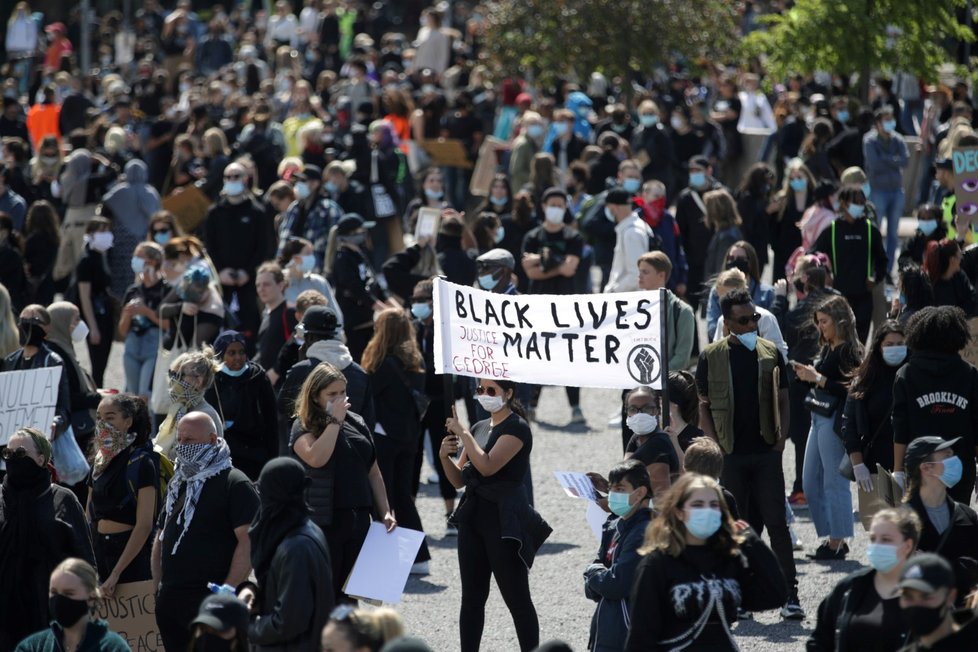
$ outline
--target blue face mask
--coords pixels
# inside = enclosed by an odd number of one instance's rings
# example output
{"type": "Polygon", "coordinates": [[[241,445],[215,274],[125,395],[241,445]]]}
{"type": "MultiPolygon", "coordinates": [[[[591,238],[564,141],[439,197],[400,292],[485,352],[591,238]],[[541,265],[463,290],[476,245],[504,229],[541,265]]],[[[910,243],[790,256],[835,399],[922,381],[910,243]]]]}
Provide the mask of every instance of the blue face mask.
{"type": "Polygon", "coordinates": [[[339,188],[335,182],[328,180],[324,184],[325,189],[329,194],[334,195],[338,192],[339,188]]]}
{"type": "Polygon", "coordinates": [[[490,194],[489,200],[492,205],[497,206],[504,206],[509,202],[508,198],[504,196],[502,197],[497,197],[490,194]]]}
{"type": "Polygon", "coordinates": [[[898,298],[899,302],[901,306],[905,306],[907,302],[906,301],[906,297],[905,295],[901,293],[898,298]]]}
{"type": "Polygon", "coordinates": [[[221,364],[220,371],[225,374],[232,377],[239,377],[244,374],[247,368],[247,363],[238,370],[236,371],[229,369],[225,363],[221,364]]]}
{"type": "Polygon", "coordinates": [[[296,183],[294,187],[295,193],[297,197],[300,201],[306,199],[310,194],[310,190],[308,185],[305,181],[301,181],[296,183]]]}
{"type": "Polygon", "coordinates": [[[171,232],[167,231],[165,232],[158,232],[153,235],[153,240],[158,244],[162,246],[166,244],[172,238],[171,232]]]}
{"type": "Polygon", "coordinates": [[[424,190],[426,198],[433,200],[439,200],[443,197],[444,193],[443,191],[438,191],[427,189],[424,190]]]}
{"type": "Polygon", "coordinates": [[[882,121],[882,125],[883,129],[886,133],[891,134],[895,132],[896,128],[896,120],[892,119],[882,121]]]}
{"type": "Polygon", "coordinates": [[[869,200],[871,192],[871,185],[867,182],[863,184],[862,188],[864,195],[865,196],[867,200],[869,200]]]}
{"type": "Polygon", "coordinates": [[[716,533],[721,525],[722,519],[720,510],[709,508],[692,508],[689,513],[689,518],[685,524],[687,529],[692,536],[702,540],[706,540],[716,533]]]}
{"type": "Polygon", "coordinates": [[[744,345],[749,351],[754,351],[756,347],[758,334],[755,330],[747,333],[735,335],[742,345],[744,345]]]}
{"type": "Polygon", "coordinates": [[[926,236],[930,236],[937,228],[938,224],[937,220],[918,220],[918,224],[917,227],[920,232],[926,236]]]}
{"type": "Polygon", "coordinates": [[[642,182],[638,179],[629,178],[622,181],[622,186],[625,191],[631,194],[637,193],[642,182]]]}
{"type": "Polygon", "coordinates": [[[944,469],[940,477],[941,482],[948,488],[954,487],[961,479],[963,471],[963,466],[961,461],[956,455],[943,460],[943,465],[944,469]]]}
{"type": "Polygon", "coordinates": [[[131,259],[131,268],[134,273],[137,274],[141,273],[145,267],[145,260],[134,255],[131,259]]]}
{"type": "Polygon", "coordinates": [[[899,366],[904,362],[907,356],[907,345],[896,345],[890,346],[882,347],[881,351],[882,357],[885,363],[890,366],[899,366]]]}
{"type": "Polygon", "coordinates": [[[630,512],[632,507],[629,501],[629,493],[623,492],[610,492],[608,495],[608,506],[612,513],[620,517],[624,516],[630,512]]]}
{"type": "Polygon", "coordinates": [[[645,115],[641,115],[639,119],[642,126],[647,128],[655,126],[658,122],[658,116],[654,114],[647,114],[645,115]]]}
{"type": "Polygon", "coordinates": [[[486,275],[480,275],[478,278],[478,282],[481,287],[485,290],[489,290],[493,289],[496,285],[496,281],[491,273],[486,275]]]}
{"type": "Polygon", "coordinates": [[[789,186],[793,191],[798,192],[805,190],[807,187],[807,180],[803,178],[792,178],[789,182],[789,186]]]}
{"type": "Polygon", "coordinates": [[[496,230],[494,236],[494,242],[497,244],[501,242],[505,235],[505,229],[503,226],[499,226],[496,230]]]}
{"type": "Polygon", "coordinates": [[[233,196],[237,196],[243,193],[245,189],[244,183],[240,181],[226,181],[223,187],[223,191],[226,195],[233,196]]]}
{"type": "Polygon", "coordinates": [[[423,321],[431,317],[432,313],[432,307],[426,302],[420,302],[411,304],[411,314],[417,319],[423,321]]]}
{"type": "Polygon", "coordinates": [[[691,187],[698,188],[704,186],[706,183],[706,176],[704,172],[691,172],[689,176],[689,183],[691,187]]]}
{"type": "Polygon", "coordinates": [[[867,557],[870,564],[874,569],[880,572],[887,572],[895,568],[900,561],[897,552],[897,546],[893,545],[871,543],[867,545],[867,557]]]}
{"type": "Polygon", "coordinates": [[[847,209],[849,215],[855,219],[860,219],[864,215],[865,211],[865,206],[858,204],[850,204],[847,209]]]}
{"type": "Polygon", "coordinates": [[[300,269],[303,273],[307,273],[312,272],[315,266],[316,260],[315,255],[310,254],[301,256],[302,261],[300,269]]]}
{"type": "Polygon", "coordinates": [[[534,124],[527,127],[527,135],[531,138],[537,139],[543,136],[544,130],[543,125],[534,124]]]}
{"type": "Polygon", "coordinates": [[[840,123],[844,125],[848,123],[849,119],[849,110],[838,110],[836,115],[837,119],[840,123]]]}
{"type": "Polygon", "coordinates": [[[559,137],[567,134],[568,130],[568,124],[562,121],[553,123],[554,133],[559,137]]]}
{"type": "Polygon", "coordinates": [[[840,203],[838,199],[837,198],[833,198],[829,201],[831,201],[832,208],[834,212],[838,212],[840,207],[840,203]]]}

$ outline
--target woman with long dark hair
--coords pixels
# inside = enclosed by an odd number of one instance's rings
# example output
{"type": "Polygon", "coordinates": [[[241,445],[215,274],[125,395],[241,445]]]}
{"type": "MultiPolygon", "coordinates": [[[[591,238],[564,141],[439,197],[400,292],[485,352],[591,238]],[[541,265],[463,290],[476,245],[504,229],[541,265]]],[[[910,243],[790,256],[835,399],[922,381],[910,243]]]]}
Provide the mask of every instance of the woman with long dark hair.
{"type": "Polygon", "coordinates": [[[533,650],[539,643],[539,624],[529,589],[528,574],[537,550],[552,530],[529,503],[524,485],[533,441],[522,407],[515,397],[516,383],[504,380],[479,379],[475,397],[491,417],[472,425],[471,430],[463,428],[454,413],[445,423],[450,434],[442,442],[439,454],[441,463],[449,480],[458,489],[467,488],[455,513],[459,533],[458,544],[461,583],[460,636],[462,652],[477,652],[480,647],[485,619],[485,605],[488,598],[490,577],[494,576],[513,618],[521,651],[533,650]],[[459,459],[452,458],[460,451],[459,459]]]}
{"type": "MultiPolygon", "coordinates": [[[[747,289],[750,293],[755,305],[764,308],[770,309],[774,302],[775,295],[773,287],[761,281],[762,266],[756,250],[747,240],[737,240],[725,252],[723,263],[723,270],[735,268],[741,270],[747,278],[747,289]]],[[[721,315],[719,300],[715,285],[711,283],[711,287],[707,307],[707,329],[708,337],[712,338],[721,315]]]]}
{"type": "MultiPolygon", "coordinates": [[[[424,365],[411,318],[403,309],[389,308],[378,314],[374,327],[374,334],[363,354],[361,365],[369,375],[374,404],[383,408],[377,412],[378,422],[372,435],[377,452],[377,462],[384,480],[389,502],[402,525],[414,530],[422,530],[421,520],[414,503],[413,487],[414,469],[422,434],[421,423],[426,407],[417,403],[417,398],[424,396],[424,365]]],[[[416,574],[427,574],[430,555],[427,546],[423,541],[412,570],[416,574]]]]}
{"type": "Polygon", "coordinates": [[[787,273],[786,266],[791,255],[801,244],[801,233],[798,225],[804,213],[814,201],[815,178],[802,161],[796,158],[789,161],[785,170],[783,186],[774,197],[778,209],[771,224],[771,244],[774,251],[773,270],[773,280],[785,278],[787,273]]]}
{"type": "Polygon", "coordinates": [[[853,372],[845,407],[845,417],[842,435],[852,466],[858,492],[859,516],[864,527],[868,530],[874,513],[883,507],[877,492],[877,463],[890,472],[893,468],[893,431],[890,418],[893,398],[893,384],[898,370],[907,359],[907,349],[902,325],[894,321],[887,321],[874,332],[873,340],[861,363],[853,372]]]}
{"type": "Polygon", "coordinates": [[[969,318],[978,315],[978,300],[975,295],[975,289],[961,268],[961,250],[957,241],[952,239],[943,239],[938,241],[931,241],[926,246],[924,256],[923,269],[929,278],[934,294],[934,305],[948,305],[960,307],[969,318]]]}
{"type": "Polygon", "coordinates": [[[759,267],[762,271],[768,262],[768,245],[770,238],[770,228],[771,214],[777,206],[771,202],[772,190],[776,181],[775,172],[768,163],[760,162],[751,166],[745,174],[735,194],[738,210],[743,221],[741,228],[747,241],[751,243],[757,253],[759,267]]]}

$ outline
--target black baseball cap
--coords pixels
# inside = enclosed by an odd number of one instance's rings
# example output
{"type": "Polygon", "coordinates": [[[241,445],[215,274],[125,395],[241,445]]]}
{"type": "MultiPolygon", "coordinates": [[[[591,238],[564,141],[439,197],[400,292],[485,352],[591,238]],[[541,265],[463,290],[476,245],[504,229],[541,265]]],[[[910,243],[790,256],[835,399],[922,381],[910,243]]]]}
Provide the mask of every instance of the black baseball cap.
{"type": "Polygon", "coordinates": [[[311,180],[321,181],[322,177],[322,168],[316,165],[308,164],[303,167],[301,171],[294,173],[293,178],[301,180],[311,180]]]}
{"type": "Polygon", "coordinates": [[[898,586],[902,589],[907,588],[918,590],[929,594],[944,588],[951,588],[955,586],[955,577],[954,572],[949,562],[939,555],[931,553],[918,553],[909,558],[905,564],[898,586]]]}
{"type": "Polygon", "coordinates": [[[618,186],[609,190],[606,196],[605,201],[606,204],[615,205],[631,205],[632,201],[633,195],[629,193],[622,187],[618,186]]]}
{"type": "Polygon", "coordinates": [[[329,336],[333,336],[338,328],[338,322],[336,314],[327,306],[316,305],[308,308],[303,315],[303,319],[301,323],[302,328],[305,333],[310,334],[329,336]]]}
{"type": "Polygon", "coordinates": [[[937,158],[934,162],[935,169],[953,170],[953,163],[951,158],[937,158]]]}
{"type": "Polygon", "coordinates": [[[567,200],[567,196],[566,192],[562,189],[558,187],[554,186],[546,189],[543,194],[541,198],[541,202],[546,202],[549,198],[554,197],[560,197],[566,201],[567,200]]]}
{"type": "Polygon", "coordinates": [[[697,155],[690,158],[688,164],[688,168],[692,169],[693,168],[705,170],[711,165],[708,158],[701,155],[697,155]]]}
{"type": "Polygon", "coordinates": [[[234,596],[224,593],[218,593],[206,597],[201,604],[196,618],[192,621],[191,625],[202,624],[210,627],[220,633],[228,632],[233,628],[239,632],[247,632],[249,621],[249,610],[243,601],[234,596]]]}
{"type": "Polygon", "coordinates": [[[361,228],[369,229],[374,227],[376,223],[367,221],[360,215],[356,213],[348,213],[341,218],[337,224],[337,235],[349,235],[361,228]]]}
{"type": "Polygon", "coordinates": [[[950,448],[962,438],[958,437],[950,440],[946,440],[937,436],[923,436],[915,439],[910,443],[905,452],[904,465],[908,469],[917,467],[926,460],[926,458],[936,452],[950,448]]]}

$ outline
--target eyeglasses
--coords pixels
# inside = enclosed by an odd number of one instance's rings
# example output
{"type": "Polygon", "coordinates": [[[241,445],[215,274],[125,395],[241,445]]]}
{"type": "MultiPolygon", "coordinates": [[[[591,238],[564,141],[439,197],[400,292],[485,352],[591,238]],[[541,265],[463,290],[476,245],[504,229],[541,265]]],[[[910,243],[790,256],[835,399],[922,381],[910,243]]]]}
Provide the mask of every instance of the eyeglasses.
{"type": "Polygon", "coordinates": [[[737,324],[741,326],[746,326],[751,323],[756,323],[760,320],[761,316],[760,314],[756,312],[749,316],[743,316],[732,320],[737,324]]]}
{"type": "Polygon", "coordinates": [[[494,273],[496,270],[500,269],[500,266],[492,263],[477,263],[476,266],[478,272],[490,272],[494,273]]]}
{"type": "Polygon", "coordinates": [[[225,179],[223,180],[237,180],[242,179],[244,175],[240,174],[225,174],[223,178],[225,179]]]}
{"type": "Polygon", "coordinates": [[[26,457],[28,454],[24,447],[19,447],[15,449],[5,448],[0,452],[0,456],[4,461],[8,461],[12,459],[18,459],[26,457]]]}
{"type": "Polygon", "coordinates": [[[647,414],[653,416],[658,416],[658,408],[653,404],[641,408],[633,406],[627,406],[626,413],[630,416],[640,413],[647,414]]]}
{"type": "Polygon", "coordinates": [[[486,387],[479,386],[475,388],[476,394],[480,396],[484,394],[493,397],[497,395],[497,391],[495,387],[490,386],[486,387]]]}

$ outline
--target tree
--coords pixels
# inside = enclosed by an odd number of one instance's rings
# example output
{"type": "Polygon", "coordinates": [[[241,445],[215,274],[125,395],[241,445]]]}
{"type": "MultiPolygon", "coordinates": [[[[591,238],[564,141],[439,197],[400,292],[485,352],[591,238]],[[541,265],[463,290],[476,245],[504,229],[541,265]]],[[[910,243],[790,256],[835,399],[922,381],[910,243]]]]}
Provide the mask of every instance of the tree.
{"type": "Polygon", "coordinates": [[[955,9],[964,5],[964,0],[797,0],[794,6],[782,14],[764,15],[760,20],[768,25],[768,30],[751,33],[743,43],[746,55],[759,57],[775,78],[783,78],[793,73],[810,73],[820,70],[847,76],[858,72],[861,98],[868,98],[869,76],[874,71],[890,72],[905,71],[927,80],[935,79],[939,66],[949,59],[943,44],[951,40],[972,40],[975,36],[956,20],[955,9]]]}
{"type": "Polygon", "coordinates": [[[553,84],[557,79],[571,75],[585,81],[596,70],[610,79],[618,75],[627,80],[635,73],[649,73],[653,67],[682,58],[703,58],[724,60],[736,50],[737,16],[735,3],[724,0],[499,0],[491,5],[485,44],[493,61],[504,74],[527,76],[544,85],[553,84]]]}

